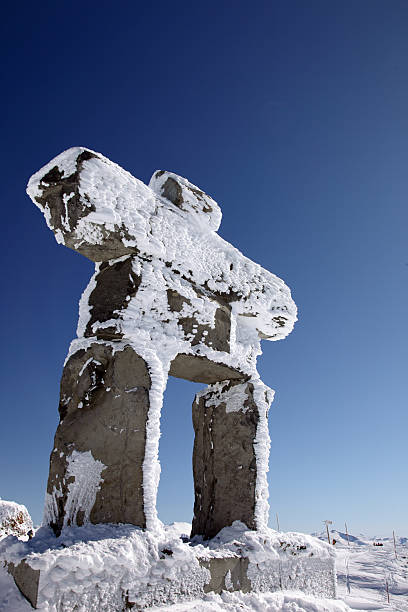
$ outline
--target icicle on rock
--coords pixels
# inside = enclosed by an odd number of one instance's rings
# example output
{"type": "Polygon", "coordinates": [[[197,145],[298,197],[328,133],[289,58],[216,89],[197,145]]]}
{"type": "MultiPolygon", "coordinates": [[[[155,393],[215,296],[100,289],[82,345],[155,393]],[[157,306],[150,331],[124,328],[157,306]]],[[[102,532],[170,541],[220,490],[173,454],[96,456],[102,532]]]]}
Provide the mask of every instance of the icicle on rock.
{"type": "Polygon", "coordinates": [[[155,171],[148,186],[98,153],[82,148],[72,148],[55,158],[30,179],[27,192],[41,211],[58,241],[95,262],[95,272],[81,299],[77,338],[71,344],[61,381],[60,418],[50,462],[45,519],[58,535],[64,526],[92,523],[130,523],[154,531],[160,527],[156,511],[156,496],[160,470],[158,455],[161,405],[168,375],[208,384],[209,388],[197,397],[193,409],[196,439],[194,450],[195,510],[193,533],[209,538],[238,520],[254,531],[266,527],[268,508],[267,473],[269,445],[267,414],[273,393],[262,384],[255,368],[261,339],[280,340],[290,333],[296,320],[296,307],[284,282],[246,257],[217,234],[222,212],[215,201],[186,179],[169,172],[155,171]]]}

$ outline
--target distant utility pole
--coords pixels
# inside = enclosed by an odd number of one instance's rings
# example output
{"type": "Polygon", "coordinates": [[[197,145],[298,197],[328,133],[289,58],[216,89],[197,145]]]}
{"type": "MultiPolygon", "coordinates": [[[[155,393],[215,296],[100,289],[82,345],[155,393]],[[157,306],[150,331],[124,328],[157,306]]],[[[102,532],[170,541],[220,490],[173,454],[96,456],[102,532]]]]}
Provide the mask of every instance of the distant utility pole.
{"type": "Polygon", "coordinates": [[[395,533],[393,529],[393,537],[394,547],[395,557],[397,560],[398,556],[397,558],[396,542],[395,533]]]}
{"type": "Polygon", "coordinates": [[[348,531],[347,524],[345,521],[345,527],[347,539],[348,545],[348,548],[350,544],[349,543],[349,536],[348,531]]]}
{"type": "Polygon", "coordinates": [[[278,530],[280,533],[280,529],[279,520],[278,513],[276,513],[276,518],[278,530]]]}
{"type": "Polygon", "coordinates": [[[331,544],[329,530],[328,525],[331,525],[332,523],[333,522],[329,520],[325,520],[324,522],[326,526],[327,533],[328,543],[331,544]]]}

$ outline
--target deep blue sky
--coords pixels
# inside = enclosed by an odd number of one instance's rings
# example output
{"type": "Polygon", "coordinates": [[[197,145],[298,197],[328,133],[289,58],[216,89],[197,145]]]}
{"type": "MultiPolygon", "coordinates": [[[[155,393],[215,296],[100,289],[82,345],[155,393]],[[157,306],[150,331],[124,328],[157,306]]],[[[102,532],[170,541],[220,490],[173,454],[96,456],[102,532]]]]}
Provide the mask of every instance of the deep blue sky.
{"type": "MultiPolygon", "coordinates": [[[[299,321],[289,339],[264,343],[258,366],[264,381],[277,391],[270,415],[270,488],[271,520],[278,511],[282,529],[315,531],[329,518],[341,529],[346,519],[351,531],[407,534],[407,381],[408,213],[408,4],[405,0],[257,1],[153,2],[99,0],[82,2],[9,3],[2,13],[2,165],[1,200],[3,223],[1,327],[2,339],[0,450],[0,496],[26,504],[37,522],[41,519],[49,456],[57,420],[59,381],[69,343],[75,334],[79,298],[92,272],[92,262],[57,244],[39,212],[24,193],[29,176],[65,148],[79,144],[101,152],[146,182],[156,168],[176,171],[204,189],[220,203],[224,214],[220,234],[250,257],[285,280],[299,307],[299,321]]],[[[192,445],[191,405],[196,385],[172,379],[166,395],[161,446],[162,479],[159,491],[159,513],[164,522],[192,519],[191,449],[192,445]]]]}

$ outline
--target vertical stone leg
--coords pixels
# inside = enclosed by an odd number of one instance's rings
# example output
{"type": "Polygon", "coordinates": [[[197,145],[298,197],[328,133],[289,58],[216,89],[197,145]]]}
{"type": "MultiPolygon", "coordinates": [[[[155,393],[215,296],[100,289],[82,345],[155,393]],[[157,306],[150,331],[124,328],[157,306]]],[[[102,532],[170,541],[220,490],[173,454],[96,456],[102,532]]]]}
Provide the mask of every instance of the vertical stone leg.
{"type": "Polygon", "coordinates": [[[268,469],[269,441],[267,417],[269,406],[273,398],[273,392],[258,380],[243,382],[230,380],[211,385],[197,395],[193,407],[193,422],[195,433],[193,456],[193,466],[195,493],[194,515],[192,527],[192,536],[201,535],[207,538],[213,538],[223,527],[231,525],[235,520],[243,521],[252,530],[261,529],[267,525],[269,506],[267,501],[268,493],[266,474],[268,469]]]}
{"type": "Polygon", "coordinates": [[[151,381],[146,363],[129,345],[115,352],[111,345],[94,342],[86,349],[79,350],[70,357],[65,366],[62,377],[59,409],[60,421],[55,437],[54,449],[51,453],[44,522],[50,525],[58,535],[64,526],[90,523],[131,523],[144,528],[146,524],[143,491],[144,482],[143,467],[147,435],[146,430],[149,407],[149,392],[151,381]]]}

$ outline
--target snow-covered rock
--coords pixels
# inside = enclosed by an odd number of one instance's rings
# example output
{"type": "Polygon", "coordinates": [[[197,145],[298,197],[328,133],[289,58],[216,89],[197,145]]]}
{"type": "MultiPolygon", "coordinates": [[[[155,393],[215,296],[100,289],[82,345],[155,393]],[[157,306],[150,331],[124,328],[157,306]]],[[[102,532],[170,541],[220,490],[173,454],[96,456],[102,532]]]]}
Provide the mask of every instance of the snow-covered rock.
{"type": "Polygon", "coordinates": [[[51,456],[43,529],[27,544],[9,539],[0,547],[17,584],[35,606],[52,611],[93,610],[115,611],[134,606],[139,608],[202,596],[207,593],[276,591],[290,588],[325,597],[335,597],[334,554],[330,546],[302,534],[279,534],[267,528],[269,506],[267,480],[269,448],[268,413],[274,392],[261,382],[256,366],[262,338],[273,341],[285,338],[292,330],[298,314],[287,285],[279,278],[249,259],[217,234],[222,212],[215,201],[186,179],[170,172],[156,171],[147,186],[98,153],[77,146],[56,157],[30,179],[27,192],[44,215],[57,240],[95,262],[95,271],[81,299],[77,337],[71,344],[61,382],[60,419],[51,456]],[[158,458],[161,408],[168,375],[209,384],[194,402],[195,449],[193,454],[195,499],[192,541],[169,532],[157,518],[156,499],[160,470],[158,458]]]}
{"type": "Polygon", "coordinates": [[[237,519],[254,529],[262,529],[268,523],[267,480],[269,445],[267,414],[274,394],[260,380],[256,365],[261,339],[278,340],[287,337],[295,324],[297,312],[289,289],[282,280],[242,254],[217,234],[222,212],[215,200],[184,178],[170,172],[155,171],[148,186],[100,154],[80,146],[63,152],[30,178],[27,191],[45,217],[58,242],[72,248],[95,262],[95,272],[81,299],[77,338],[72,342],[61,381],[60,420],[51,457],[44,519],[58,534],[63,527],[91,523],[130,523],[152,530],[160,528],[155,506],[160,470],[158,456],[161,405],[168,375],[208,384],[207,398],[223,435],[211,436],[213,418],[203,418],[208,408],[203,395],[194,403],[197,428],[202,434],[194,454],[196,516],[192,532],[209,538],[237,519]],[[218,481],[217,492],[211,503],[212,488],[218,481]]]}
{"type": "Polygon", "coordinates": [[[9,535],[13,535],[18,537],[25,536],[31,531],[33,530],[33,523],[26,507],[25,506],[12,501],[7,501],[0,499],[0,538],[9,535]]]}
{"type": "Polygon", "coordinates": [[[224,295],[234,302],[236,313],[253,319],[252,324],[263,338],[276,339],[285,337],[293,328],[297,312],[288,288],[282,280],[242,255],[239,251],[216,234],[221,218],[221,210],[214,200],[184,178],[172,173],[160,171],[154,173],[148,186],[100,154],[82,147],[74,147],[62,153],[31,177],[27,189],[29,196],[45,215],[48,224],[59,242],[79,252],[97,263],[136,254],[170,264],[173,270],[198,287],[207,286],[208,290],[224,295]]]}

